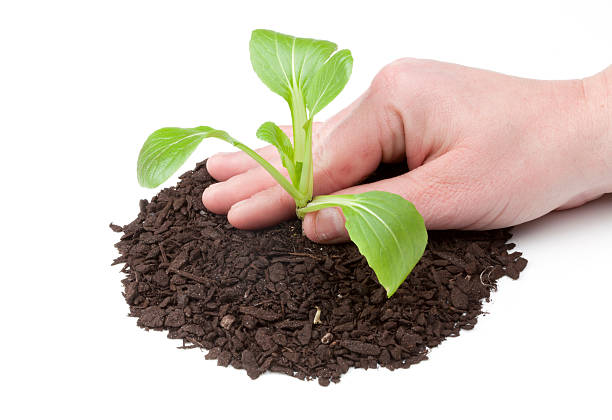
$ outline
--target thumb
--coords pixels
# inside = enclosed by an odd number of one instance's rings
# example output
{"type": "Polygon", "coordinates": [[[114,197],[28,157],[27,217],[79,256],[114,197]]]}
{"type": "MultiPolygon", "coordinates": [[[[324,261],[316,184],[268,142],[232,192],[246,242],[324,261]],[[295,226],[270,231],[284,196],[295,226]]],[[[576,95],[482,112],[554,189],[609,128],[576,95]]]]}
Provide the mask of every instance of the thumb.
{"type": "MultiPolygon", "coordinates": [[[[455,176],[452,163],[457,161],[458,151],[451,151],[403,175],[371,183],[357,186],[339,191],[334,194],[356,194],[371,191],[385,191],[397,194],[412,202],[423,217],[428,229],[466,228],[465,220],[464,203],[473,199],[469,186],[464,177],[455,176]]],[[[348,233],[345,227],[345,219],[340,209],[335,207],[320,210],[306,215],[303,222],[303,230],[307,237],[315,242],[324,243],[338,243],[350,240],[348,233]]]]}

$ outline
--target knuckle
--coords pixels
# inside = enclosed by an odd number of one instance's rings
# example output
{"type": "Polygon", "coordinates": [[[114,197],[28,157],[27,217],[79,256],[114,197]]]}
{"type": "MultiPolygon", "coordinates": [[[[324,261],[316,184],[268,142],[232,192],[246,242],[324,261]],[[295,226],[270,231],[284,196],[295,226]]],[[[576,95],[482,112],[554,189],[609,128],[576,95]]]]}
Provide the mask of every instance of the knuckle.
{"type": "Polygon", "coordinates": [[[403,69],[401,63],[395,61],[383,67],[375,76],[371,84],[371,90],[377,93],[381,93],[385,94],[394,90],[398,85],[399,80],[402,76],[403,69]]]}
{"type": "Polygon", "coordinates": [[[385,66],[377,73],[372,82],[372,87],[376,89],[380,89],[388,91],[403,87],[409,80],[417,75],[419,69],[423,64],[423,60],[412,58],[402,58],[393,61],[385,66]]]}
{"type": "Polygon", "coordinates": [[[426,73],[422,70],[428,66],[428,62],[424,60],[412,58],[403,58],[394,61],[386,65],[377,73],[372,82],[370,88],[370,94],[376,97],[381,97],[385,102],[401,106],[402,102],[402,98],[410,98],[421,97],[424,91],[426,91],[428,87],[426,73]]]}

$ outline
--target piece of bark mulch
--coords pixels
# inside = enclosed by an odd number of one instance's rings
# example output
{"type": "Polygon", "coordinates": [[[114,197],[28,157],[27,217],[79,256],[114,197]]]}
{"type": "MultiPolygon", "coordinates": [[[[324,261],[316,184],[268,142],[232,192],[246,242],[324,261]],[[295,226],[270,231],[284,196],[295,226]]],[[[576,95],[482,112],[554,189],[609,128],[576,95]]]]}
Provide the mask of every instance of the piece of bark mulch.
{"type": "MultiPolygon", "coordinates": [[[[139,216],[124,227],[111,224],[111,229],[124,234],[116,245],[120,255],[113,264],[123,264],[125,298],[139,326],[146,329],[167,330],[169,338],[182,339],[184,348],[198,347],[208,349],[207,359],[216,359],[219,365],[244,369],[252,379],[267,371],[279,372],[301,379],[318,379],[321,386],[337,381],[351,367],[367,369],[382,366],[389,369],[406,368],[427,358],[428,352],[448,337],[457,336],[462,329],[472,329],[482,311],[482,299],[488,299],[498,279],[505,275],[517,279],[527,262],[519,252],[508,253],[515,245],[506,243],[511,236],[508,230],[476,232],[432,231],[425,255],[395,294],[389,300],[365,260],[353,244],[328,246],[312,243],[302,234],[300,222],[292,221],[258,232],[235,230],[224,217],[207,212],[201,202],[201,193],[213,181],[202,162],[193,170],[183,174],[177,186],[164,189],[149,202],[141,199],[139,216]],[[319,323],[313,323],[319,309],[319,323]]],[[[395,166],[379,169],[377,177],[385,177],[407,169],[395,166]]]]}

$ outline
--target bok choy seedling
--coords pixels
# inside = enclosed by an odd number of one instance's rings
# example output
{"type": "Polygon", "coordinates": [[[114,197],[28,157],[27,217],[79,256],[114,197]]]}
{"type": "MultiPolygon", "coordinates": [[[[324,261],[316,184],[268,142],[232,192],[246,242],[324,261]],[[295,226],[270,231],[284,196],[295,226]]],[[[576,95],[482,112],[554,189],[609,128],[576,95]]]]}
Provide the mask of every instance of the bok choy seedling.
{"type": "Polygon", "coordinates": [[[143,145],[138,158],[137,171],[139,184],[153,189],[168,179],[187,159],[203,139],[211,137],[223,140],[242,150],[261,165],[295,200],[297,217],[303,218],[305,214],[329,207],[340,207],[345,217],[347,230],[351,239],[365,257],[389,297],[397,290],[423,254],[427,241],[427,234],[423,219],[411,203],[398,195],[380,191],[374,191],[351,195],[323,195],[313,198],[312,130],[314,117],[342,91],[351,75],[353,60],[349,50],[337,50],[336,44],[328,41],[294,37],[267,30],[254,30],[250,42],[250,56],[253,68],[261,80],[273,91],[285,99],[291,112],[294,142],[273,122],[266,122],[259,127],[256,134],[258,138],[275,146],[288,173],[288,179],[256,152],[224,131],[205,126],[190,128],[162,128],[151,134],[143,145]]]}

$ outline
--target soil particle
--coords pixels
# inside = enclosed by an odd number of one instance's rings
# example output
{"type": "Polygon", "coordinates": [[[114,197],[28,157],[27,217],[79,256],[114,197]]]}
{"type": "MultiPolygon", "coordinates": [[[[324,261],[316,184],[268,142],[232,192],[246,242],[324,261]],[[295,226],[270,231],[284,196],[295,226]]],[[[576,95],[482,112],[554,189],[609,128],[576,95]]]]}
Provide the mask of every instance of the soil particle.
{"type": "Polygon", "coordinates": [[[232,315],[226,315],[221,319],[220,323],[221,327],[227,330],[230,329],[231,325],[234,323],[235,319],[236,318],[232,315]]]}
{"type": "Polygon", "coordinates": [[[276,321],[282,318],[282,315],[279,313],[268,311],[254,307],[241,307],[240,312],[244,314],[250,315],[255,318],[266,321],[276,321]]]}
{"type": "Polygon", "coordinates": [[[468,295],[462,291],[461,291],[459,287],[453,287],[450,296],[451,304],[458,309],[464,310],[468,307],[469,303],[468,295]]]}
{"type": "Polygon", "coordinates": [[[269,334],[269,330],[265,328],[258,328],[255,334],[255,340],[257,344],[261,347],[263,351],[267,351],[273,348],[275,345],[271,335],[269,334]]]}
{"type": "Polygon", "coordinates": [[[380,352],[380,347],[376,345],[360,341],[352,340],[344,340],[340,342],[341,346],[355,353],[367,355],[377,356],[380,352]]]}
{"type": "Polygon", "coordinates": [[[182,309],[174,309],[169,312],[166,317],[164,325],[167,327],[181,327],[185,322],[185,318],[184,313],[182,309]]]}
{"type": "MultiPolygon", "coordinates": [[[[184,339],[183,348],[203,347],[209,350],[205,359],[216,359],[219,365],[244,369],[253,380],[268,370],[303,379],[317,379],[323,387],[335,382],[351,367],[367,369],[381,366],[389,369],[406,368],[427,359],[428,352],[447,338],[459,335],[462,329],[473,329],[482,310],[482,304],[496,288],[496,281],[506,275],[516,280],[528,261],[518,252],[508,253],[515,245],[506,243],[511,236],[507,229],[481,232],[431,231],[424,257],[390,300],[354,244],[315,245],[302,235],[300,223],[293,220],[259,232],[235,230],[223,216],[207,213],[201,202],[201,193],[213,181],[202,162],[182,176],[177,186],[164,189],[150,201],[140,200],[138,217],[126,226],[110,225],[111,230],[123,234],[116,246],[120,254],[113,264],[124,264],[124,296],[139,326],[146,329],[167,330],[169,338],[184,339]],[[323,315],[314,323],[317,310],[323,315]]],[[[372,181],[405,172],[405,165],[380,167],[372,181]]]]}
{"type": "Polygon", "coordinates": [[[161,328],[164,324],[164,313],[162,309],[156,306],[152,306],[147,308],[142,311],[138,321],[138,325],[145,328],[161,328]]]}

